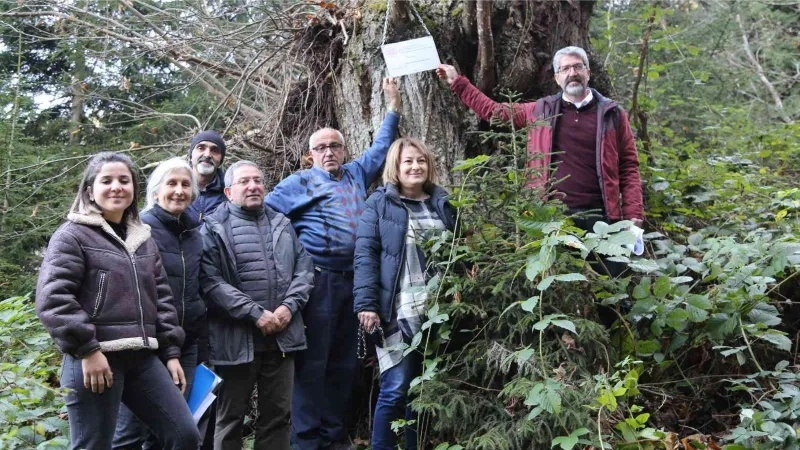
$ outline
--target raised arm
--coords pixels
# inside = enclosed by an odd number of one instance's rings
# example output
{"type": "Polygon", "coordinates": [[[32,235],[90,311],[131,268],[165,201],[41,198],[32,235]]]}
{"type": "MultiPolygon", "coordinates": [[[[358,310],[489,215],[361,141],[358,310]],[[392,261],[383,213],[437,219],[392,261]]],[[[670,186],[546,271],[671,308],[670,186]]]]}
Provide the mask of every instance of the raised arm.
{"type": "Polygon", "coordinates": [[[513,105],[513,122],[515,127],[520,128],[527,126],[527,117],[533,117],[532,113],[535,102],[513,104],[496,102],[484,94],[472,84],[466,77],[459,75],[454,67],[450,65],[440,64],[436,71],[438,78],[447,81],[451,89],[458,95],[462,102],[484,120],[489,121],[494,117],[509,122],[512,116],[511,109],[513,105]]]}
{"type": "Polygon", "coordinates": [[[361,167],[364,172],[364,176],[365,188],[368,188],[379,176],[380,170],[384,163],[390,146],[395,139],[400,118],[399,112],[401,103],[400,95],[395,78],[384,78],[383,83],[383,89],[389,111],[385,117],[371,147],[364,152],[361,156],[353,162],[361,167]]]}

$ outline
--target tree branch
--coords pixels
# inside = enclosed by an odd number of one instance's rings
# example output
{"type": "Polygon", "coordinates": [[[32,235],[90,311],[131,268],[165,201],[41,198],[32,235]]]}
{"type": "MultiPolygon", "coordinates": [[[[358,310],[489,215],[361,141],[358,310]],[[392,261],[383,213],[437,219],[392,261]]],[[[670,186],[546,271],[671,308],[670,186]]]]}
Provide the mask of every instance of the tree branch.
{"type": "Polygon", "coordinates": [[[491,0],[477,0],[476,8],[477,18],[478,50],[478,59],[479,67],[477,81],[477,86],[483,93],[488,93],[495,87],[496,83],[493,35],[491,26],[492,4],[491,0]]]}
{"type": "Polygon", "coordinates": [[[741,18],[737,13],[736,18],[742,37],[743,43],[743,47],[747,56],[754,68],[759,79],[766,88],[772,97],[774,102],[774,106],[780,117],[785,122],[791,124],[795,122],[785,113],[782,100],[779,94],[772,84],[766,76],[763,68],[756,57],[753,53],[750,47],[748,37],[741,18]]]}
{"type": "Polygon", "coordinates": [[[637,130],[637,134],[642,141],[645,152],[652,160],[651,143],[647,128],[647,113],[640,110],[638,99],[639,91],[639,87],[645,71],[645,62],[647,57],[648,45],[651,36],[656,14],[656,6],[654,5],[648,18],[647,25],[642,40],[639,56],[639,63],[635,82],[633,87],[631,112],[630,115],[637,130]]]}

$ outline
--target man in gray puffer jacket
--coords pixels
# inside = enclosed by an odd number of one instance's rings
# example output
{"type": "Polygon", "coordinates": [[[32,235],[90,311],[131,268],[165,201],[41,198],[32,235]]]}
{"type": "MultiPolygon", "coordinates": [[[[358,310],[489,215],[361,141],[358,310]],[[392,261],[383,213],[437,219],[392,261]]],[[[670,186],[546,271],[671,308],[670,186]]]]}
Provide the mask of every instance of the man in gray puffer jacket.
{"type": "Polygon", "coordinates": [[[230,201],[222,204],[205,219],[200,283],[203,296],[208,304],[210,361],[224,381],[219,392],[214,448],[241,450],[242,446],[242,428],[254,384],[258,384],[259,417],[257,421],[254,448],[290,450],[290,414],[295,352],[306,349],[306,339],[301,311],[307,302],[313,286],[314,277],[312,260],[298,240],[288,218],[264,205],[265,191],[262,172],[253,162],[241,161],[234,164],[226,171],[224,192],[230,201]]]}

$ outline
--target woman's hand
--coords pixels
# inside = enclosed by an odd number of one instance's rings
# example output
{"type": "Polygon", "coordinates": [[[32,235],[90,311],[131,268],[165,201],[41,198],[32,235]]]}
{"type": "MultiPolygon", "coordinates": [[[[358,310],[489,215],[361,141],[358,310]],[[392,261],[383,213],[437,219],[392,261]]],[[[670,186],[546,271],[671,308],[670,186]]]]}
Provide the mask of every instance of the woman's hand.
{"type": "Polygon", "coordinates": [[[167,361],[166,366],[172,378],[174,383],[179,386],[182,394],[184,393],[186,386],[186,382],[184,372],[181,366],[178,358],[173,358],[167,361]]]}
{"type": "Polygon", "coordinates": [[[81,359],[81,363],[85,387],[95,393],[103,393],[106,387],[111,388],[113,384],[113,374],[111,370],[106,357],[100,350],[98,350],[81,359]]]}
{"type": "Polygon", "coordinates": [[[358,313],[358,317],[361,324],[368,333],[372,333],[377,325],[379,325],[380,321],[378,314],[374,312],[368,311],[362,311],[358,313]]]}

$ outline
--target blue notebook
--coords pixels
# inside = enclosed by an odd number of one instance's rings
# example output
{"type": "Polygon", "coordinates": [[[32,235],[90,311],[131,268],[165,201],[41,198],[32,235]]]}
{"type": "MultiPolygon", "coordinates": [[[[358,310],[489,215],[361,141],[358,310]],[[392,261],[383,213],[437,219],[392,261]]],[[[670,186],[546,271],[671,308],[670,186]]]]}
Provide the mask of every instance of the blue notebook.
{"type": "Polygon", "coordinates": [[[192,413],[196,424],[200,419],[216,398],[214,392],[217,387],[223,380],[216,374],[203,364],[199,364],[196,369],[192,386],[188,399],[188,404],[189,408],[192,413]]]}

